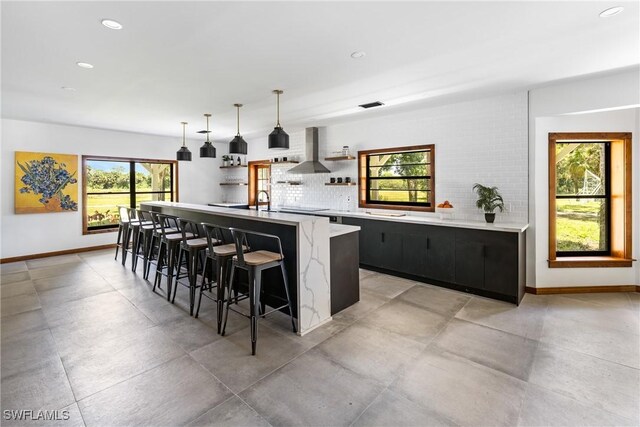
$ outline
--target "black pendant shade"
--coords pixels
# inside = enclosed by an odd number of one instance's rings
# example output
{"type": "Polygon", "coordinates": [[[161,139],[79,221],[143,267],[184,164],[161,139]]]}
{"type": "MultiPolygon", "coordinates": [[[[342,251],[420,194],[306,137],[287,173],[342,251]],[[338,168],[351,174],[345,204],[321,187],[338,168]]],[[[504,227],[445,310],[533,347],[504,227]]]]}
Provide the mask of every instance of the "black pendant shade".
{"type": "Polygon", "coordinates": [[[204,141],[206,142],[200,147],[200,157],[203,158],[216,158],[216,150],[212,143],[208,141],[204,141]]]}
{"type": "Polygon", "coordinates": [[[268,149],[289,149],[289,136],[280,126],[276,126],[270,134],[268,138],[268,149]]]}
{"type": "Polygon", "coordinates": [[[229,154],[239,154],[246,155],[248,146],[247,143],[240,134],[239,114],[242,104],[233,104],[237,109],[237,135],[230,141],[229,146],[229,154]]]}
{"type": "Polygon", "coordinates": [[[216,158],[216,149],[209,140],[209,119],[212,115],[208,113],[205,113],[206,121],[207,124],[206,131],[202,132],[207,134],[206,140],[200,148],[200,158],[216,158]]]}
{"type": "Polygon", "coordinates": [[[186,137],[185,133],[186,125],[189,123],[185,122],[181,122],[183,129],[183,144],[181,148],[177,151],[176,156],[177,160],[180,161],[191,161],[192,159],[192,154],[188,149],[186,146],[186,137]]]}
{"type": "Polygon", "coordinates": [[[272,92],[277,95],[277,122],[276,126],[269,136],[268,139],[268,149],[279,149],[284,150],[289,149],[289,136],[282,128],[279,121],[279,96],[284,92],[281,90],[273,90],[272,92]]]}

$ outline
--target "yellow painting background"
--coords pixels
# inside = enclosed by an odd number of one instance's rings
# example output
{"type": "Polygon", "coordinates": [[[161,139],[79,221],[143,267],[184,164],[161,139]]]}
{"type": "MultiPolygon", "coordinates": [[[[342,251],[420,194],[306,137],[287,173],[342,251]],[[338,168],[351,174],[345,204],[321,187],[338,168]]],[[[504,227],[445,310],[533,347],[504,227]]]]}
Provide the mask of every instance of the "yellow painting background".
{"type": "Polygon", "coordinates": [[[28,162],[32,160],[41,160],[47,156],[52,157],[58,164],[63,163],[66,165],[65,169],[78,181],[73,184],[69,184],[61,191],[65,195],[69,195],[74,202],[78,203],[78,184],[79,180],[78,173],[78,160],[77,155],[49,153],[31,152],[23,152],[15,151],[15,175],[14,194],[15,208],[14,210],[16,214],[62,212],[75,212],[70,210],[64,210],[57,204],[52,201],[46,206],[39,202],[42,194],[26,193],[20,193],[19,189],[25,186],[21,180],[24,173],[17,163],[19,163],[26,167],[28,162]]]}

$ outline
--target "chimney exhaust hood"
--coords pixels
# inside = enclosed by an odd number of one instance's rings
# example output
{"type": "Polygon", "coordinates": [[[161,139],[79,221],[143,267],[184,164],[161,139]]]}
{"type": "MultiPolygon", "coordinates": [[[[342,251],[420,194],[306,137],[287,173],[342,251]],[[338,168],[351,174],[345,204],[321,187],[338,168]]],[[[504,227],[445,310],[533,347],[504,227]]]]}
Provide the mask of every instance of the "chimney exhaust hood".
{"type": "Polygon", "coordinates": [[[300,164],[288,170],[288,173],[299,174],[330,173],[330,170],[326,168],[323,164],[319,162],[318,153],[318,127],[305,128],[305,144],[306,160],[300,164]]]}

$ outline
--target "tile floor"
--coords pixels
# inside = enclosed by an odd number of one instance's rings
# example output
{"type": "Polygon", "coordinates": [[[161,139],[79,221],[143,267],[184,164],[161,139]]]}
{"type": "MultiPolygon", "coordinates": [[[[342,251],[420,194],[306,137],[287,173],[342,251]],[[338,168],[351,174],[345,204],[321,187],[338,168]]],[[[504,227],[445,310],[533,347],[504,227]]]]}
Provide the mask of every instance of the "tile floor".
{"type": "MultiPolygon", "coordinates": [[[[112,250],[1,265],[2,410],[11,410],[65,410],[70,420],[58,422],[63,426],[284,425],[344,426],[457,425],[473,426],[634,425],[640,424],[640,299],[637,293],[526,296],[520,307],[363,270],[361,274],[361,302],[335,316],[333,321],[301,338],[291,333],[285,315],[261,321],[257,357],[250,356],[248,321],[232,313],[225,338],[215,333],[215,305],[205,299],[199,320],[188,316],[187,288],[180,288],[175,306],[151,291],[149,284],[114,260],[112,250]]],[[[3,419],[2,425],[56,425],[42,422],[19,422],[3,419]]]]}

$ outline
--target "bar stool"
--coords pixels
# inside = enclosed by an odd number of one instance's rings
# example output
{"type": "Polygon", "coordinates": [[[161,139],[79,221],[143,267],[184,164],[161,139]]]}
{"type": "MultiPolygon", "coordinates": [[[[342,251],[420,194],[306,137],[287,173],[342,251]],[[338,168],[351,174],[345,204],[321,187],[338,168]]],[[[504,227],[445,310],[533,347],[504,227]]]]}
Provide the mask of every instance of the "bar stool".
{"type": "Polygon", "coordinates": [[[172,303],[174,303],[179,283],[189,288],[190,311],[190,315],[193,315],[195,300],[195,294],[198,287],[197,283],[198,265],[203,268],[205,263],[205,255],[208,244],[207,239],[202,236],[197,222],[192,221],[183,218],[179,218],[179,222],[182,239],[180,243],[179,248],[176,277],[176,283],[173,292],[172,303]],[[186,273],[181,275],[183,260],[186,264],[186,273]],[[189,282],[186,284],[179,281],[180,279],[187,277],[189,282]]]}
{"type": "MultiPolygon", "coordinates": [[[[162,232],[162,228],[160,224],[160,220],[158,218],[158,213],[153,211],[148,211],[151,217],[153,228],[149,246],[149,252],[146,269],[146,273],[143,274],[143,279],[148,280],[150,273],[151,265],[156,265],[157,270],[157,252],[159,252],[159,244],[161,240],[162,232]]],[[[164,231],[167,234],[171,234],[180,233],[177,223],[175,224],[166,224],[164,231]]]]}
{"type": "Polygon", "coordinates": [[[133,246],[132,271],[136,272],[138,262],[141,257],[143,260],[143,277],[146,277],[146,272],[148,265],[151,240],[155,226],[150,211],[145,211],[140,209],[136,209],[136,216],[139,221],[138,231],[135,236],[133,246]]]}
{"type": "Polygon", "coordinates": [[[128,233],[129,225],[129,217],[126,206],[118,206],[119,216],[118,234],[117,237],[115,259],[117,260],[118,253],[121,248],[122,250],[122,258],[123,256],[122,264],[124,265],[126,257],[126,251],[124,246],[124,242],[128,233]]]}
{"type": "MultiPolygon", "coordinates": [[[[136,254],[136,250],[138,239],[139,231],[142,226],[148,225],[152,225],[152,223],[143,221],[142,218],[138,217],[136,209],[132,208],[127,208],[127,212],[129,217],[129,225],[128,232],[125,236],[125,250],[131,253],[132,257],[131,266],[132,271],[135,271],[136,264],[137,258],[136,254]]],[[[123,265],[125,264],[125,260],[123,258],[123,265]]]]}
{"type": "MultiPolygon", "coordinates": [[[[223,316],[225,296],[225,289],[227,285],[231,261],[236,252],[235,243],[231,243],[233,239],[229,228],[207,223],[200,223],[204,230],[208,245],[207,254],[203,271],[203,275],[195,317],[198,317],[203,295],[217,303],[217,328],[219,335],[221,332],[222,320],[223,316]],[[211,291],[215,285],[216,293],[215,297],[209,295],[204,293],[205,289],[211,291]],[[215,265],[215,276],[212,269],[215,265]]],[[[246,252],[250,251],[249,246],[243,246],[242,250],[246,252]]]]}
{"type": "MultiPolygon", "coordinates": [[[[222,330],[224,336],[231,302],[231,291],[235,289],[234,277],[237,269],[242,269],[248,272],[249,280],[249,286],[248,295],[243,296],[240,300],[249,299],[250,311],[249,315],[234,309],[231,310],[250,319],[252,355],[256,353],[258,318],[260,311],[263,317],[288,306],[294,334],[297,330],[293,313],[281,241],[278,236],[233,228],[230,229],[236,248],[236,253],[233,257],[228,289],[229,288],[222,330]],[[266,313],[260,306],[262,272],[274,267],[280,267],[283,279],[287,303],[266,313]],[[245,253],[243,248],[248,245],[247,236],[256,236],[277,241],[279,253],[263,250],[259,250],[245,253]]],[[[273,296],[271,297],[285,301],[279,297],[273,296]]]]}
{"type": "MultiPolygon", "coordinates": [[[[183,237],[182,233],[170,233],[169,229],[176,229],[180,230],[179,218],[175,216],[157,213],[156,217],[160,228],[160,238],[153,291],[155,292],[156,287],[160,285],[162,276],[167,277],[167,300],[171,302],[171,292],[173,283],[174,273],[176,269],[176,261],[178,249],[183,237]]],[[[187,234],[190,238],[195,236],[187,234]]]]}

